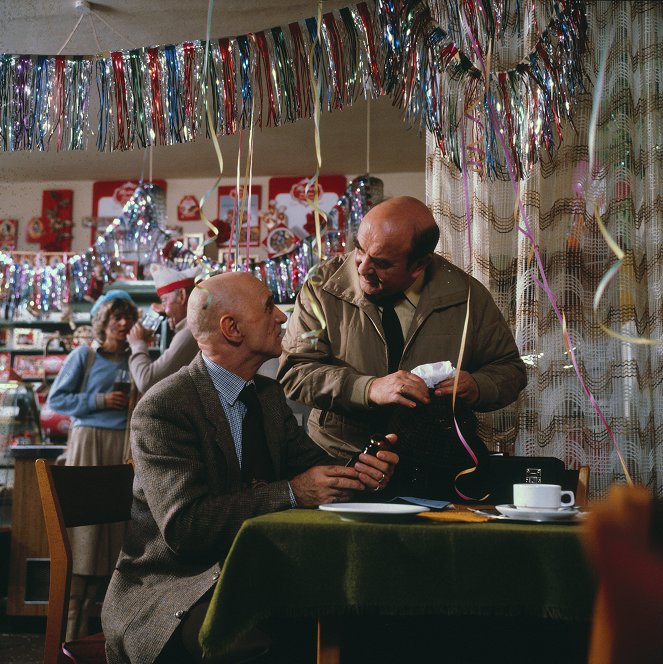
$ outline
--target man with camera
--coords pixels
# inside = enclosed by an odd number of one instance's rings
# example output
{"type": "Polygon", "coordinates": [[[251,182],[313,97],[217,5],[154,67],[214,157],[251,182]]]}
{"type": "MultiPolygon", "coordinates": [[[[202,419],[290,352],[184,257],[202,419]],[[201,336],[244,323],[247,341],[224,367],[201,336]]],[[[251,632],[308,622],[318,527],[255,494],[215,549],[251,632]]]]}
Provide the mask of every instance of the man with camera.
{"type": "MultiPolygon", "coordinates": [[[[154,384],[190,363],[198,351],[198,347],[194,338],[188,328],[186,319],[188,299],[195,285],[195,278],[201,271],[199,267],[179,271],[161,264],[152,264],[151,271],[156,290],[171,328],[175,333],[167,349],[160,357],[153,361],[149,355],[148,342],[156,328],[149,329],[150,318],[155,319],[154,312],[150,311],[140,322],[135,323],[128,335],[131,351],[129,365],[132,377],[138,391],[143,394],[154,384]]],[[[160,316],[156,323],[160,324],[160,316]]]]}

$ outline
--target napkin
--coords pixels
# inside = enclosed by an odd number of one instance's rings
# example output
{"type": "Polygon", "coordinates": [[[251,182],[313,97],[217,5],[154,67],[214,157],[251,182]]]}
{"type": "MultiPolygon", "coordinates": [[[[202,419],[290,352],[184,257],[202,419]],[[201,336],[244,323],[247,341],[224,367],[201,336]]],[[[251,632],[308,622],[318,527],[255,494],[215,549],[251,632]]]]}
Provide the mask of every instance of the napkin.
{"type": "Polygon", "coordinates": [[[434,388],[436,384],[455,375],[455,369],[449,360],[439,362],[419,365],[410,371],[423,379],[429,389],[434,388]]]}

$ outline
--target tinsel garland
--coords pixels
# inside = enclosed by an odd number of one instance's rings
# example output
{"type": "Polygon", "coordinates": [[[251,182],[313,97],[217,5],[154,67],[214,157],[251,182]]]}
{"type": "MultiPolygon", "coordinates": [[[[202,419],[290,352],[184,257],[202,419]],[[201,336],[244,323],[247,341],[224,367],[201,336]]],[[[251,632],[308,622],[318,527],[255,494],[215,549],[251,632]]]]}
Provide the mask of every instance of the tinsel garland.
{"type": "Polygon", "coordinates": [[[53,147],[58,150],[73,150],[86,148],[89,131],[89,97],[92,72],[92,58],[83,56],[56,57],[0,54],[0,149],[4,151],[29,150],[47,150],[53,147]]]}
{"type": "MultiPolygon", "coordinates": [[[[306,237],[288,254],[258,262],[242,258],[234,265],[222,264],[189,251],[182,243],[174,240],[165,228],[165,197],[163,191],[154,185],[141,183],[124,207],[122,215],[114,220],[100,233],[94,245],[82,253],[58,260],[52,257],[49,263],[38,253],[34,263],[24,259],[16,260],[9,254],[0,251],[0,302],[3,306],[0,317],[9,320],[33,316],[38,319],[57,311],[63,311],[63,305],[82,301],[88,292],[95,265],[101,266],[102,277],[109,282],[125,260],[130,260],[144,266],[154,262],[164,262],[179,271],[201,263],[207,274],[232,270],[249,271],[265,282],[272,292],[277,303],[293,302],[309,271],[321,260],[314,248],[315,236],[306,237]]],[[[325,239],[325,257],[344,251],[344,233],[352,233],[362,216],[382,199],[383,183],[375,177],[361,176],[352,181],[331,212],[325,239]]]]}
{"type": "Polygon", "coordinates": [[[462,145],[467,145],[475,172],[487,177],[505,177],[505,159],[487,116],[490,103],[502,113],[512,159],[523,177],[544,151],[552,153],[561,138],[562,121],[572,118],[574,96],[583,84],[583,55],[587,31],[583,0],[548,1],[550,19],[528,55],[506,70],[485,70],[481,65],[508,30],[521,31],[527,6],[535,21],[534,3],[516,2],[514,13],[508,0],[377,0],[326,13],[321,22],[321,42],[311,49],[317,30],[317,20],[312,18],[237,37],[111,52],[106,58],[0,55],[0,150],[84,149],[87,141],[90,78],[94,60],[100,109],[97,131],[98,150],[118,150],[188,142],[208,133],[231,134],[246,128],[255,102],[254,120],[260,127],[280,125],[311,117],[314,93],[308,73],[311,51],[323,110],[332,111],[350,106],[360,95],[370,99],[386,94],[404,111],[407,126],[425,127],[435,134],[442,151],[460,170],[463,162],[462,145]],[[207,95],[214,127],[209,128],[204,107],[207,95]],[[210,60],[206,80],[202,75],[206,50],[210,60]]]}

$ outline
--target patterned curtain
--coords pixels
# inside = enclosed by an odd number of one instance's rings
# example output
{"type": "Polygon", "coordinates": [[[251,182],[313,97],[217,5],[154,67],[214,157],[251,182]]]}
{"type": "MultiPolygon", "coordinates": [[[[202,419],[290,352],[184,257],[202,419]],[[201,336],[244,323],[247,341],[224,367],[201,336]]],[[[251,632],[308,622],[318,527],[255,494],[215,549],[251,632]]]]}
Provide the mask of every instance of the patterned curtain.
{"type": "MultiPolygon", "coordinates": [[[[529,370],[529,384],[515,405],[484,417],[481,433],[490,448],[516,454],[560,457],[570,468],[587,463],[591,469],[591,496],[604,496],[610,483],[626,479],[610,435],[582,386],[584,381],[613,432],[634,482],[650,487],[655,495],[663,496],[663,345],[629,343],[606,334],[601,325],[621,335],[663,340],[663,196],[663,2],[586,2],[589,33],[586,92],[577,99],[573,126],[564,127],[564,141],[553,157],[543,158],[520,183],[520,194],[542,257],[545,275],[565,318],[582,380],[573,368],[559,321],[546,294],[533,281],[541,276],[531,255],[531,242],[519,232],[514,216],[516,198],[512,182],[483,180],[469,172],[469,204],[472,253],[470,257],[463,177],[440,153],[432,133],[427,136],[427,200],[442,230],[439,252],[486,284],[511,325],[529,370]],[[595,312],[594,297],[601,280],[616,258],[603,237],[594,213],[596,207],[606,228],[625,254],[622,268],[608,284],[595,312]],[[599,103],[593,154],[593,172],[589,173],[590,122],[594,98],[599,103]],[[607,52],[605,83],[597,89],[597,76],[602,55],[607,52]]],[[[506,36],[523,58],[535,28],[532,21],[520,37],[513,31],[506,36]]],[[[551,4],[536,0],[536,8],[551,4]]]]}

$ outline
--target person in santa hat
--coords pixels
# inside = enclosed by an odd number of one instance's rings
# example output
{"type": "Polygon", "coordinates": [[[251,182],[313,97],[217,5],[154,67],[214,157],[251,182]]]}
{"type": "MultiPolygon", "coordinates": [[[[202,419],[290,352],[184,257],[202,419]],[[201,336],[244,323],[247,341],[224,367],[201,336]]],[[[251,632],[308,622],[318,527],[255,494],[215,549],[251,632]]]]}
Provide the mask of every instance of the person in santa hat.
{"type": "Polygon", "coordinates": [[[131,375],[138,391],[143,394],[153,385],[191,362],[198,351],[198,346],[187,326],[186,316],[188,299],[195,286],[195,278],[201,271],[200,267],[179,270],[160,264],[151,264],[150,271],[165,315],[171,328],[175,333],[166,351],[158,358],[153,361],[148,351],[148,342],[153,333],[138,322],[130,330],[128,337],[131,349],[129,364],[131,375]]]}

